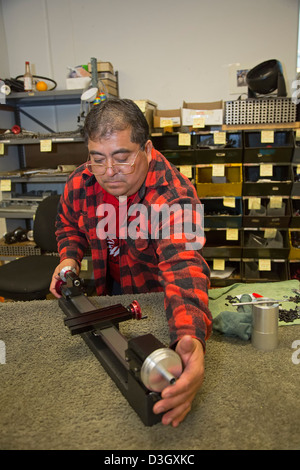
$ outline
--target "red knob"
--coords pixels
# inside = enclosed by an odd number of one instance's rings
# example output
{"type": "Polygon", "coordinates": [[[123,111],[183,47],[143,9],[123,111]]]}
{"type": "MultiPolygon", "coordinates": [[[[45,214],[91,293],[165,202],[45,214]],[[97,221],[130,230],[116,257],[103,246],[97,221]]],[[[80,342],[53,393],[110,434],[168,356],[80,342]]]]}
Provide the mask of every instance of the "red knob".
{"type": "Polygon", "coordinates": [[[139,320],[141,319],[142,315],[140,304],[135,300],[130,304],[129,308],[131,312],[134,319],[139,320]]]}
{"type": "Polygon", "coordinates": [[[11,130],[14,134],[18,134],[22,131],[21,130],[20,126],[16,125],[14,125],[11,130]]]}
{"type": "Polygon", "coordinates": [[[60,279],[59,281],[58,279],[55,285],[55,289],[58,294],[61,294],[61,288],[63,284],[64,286],[65,282],[60,279]]]}

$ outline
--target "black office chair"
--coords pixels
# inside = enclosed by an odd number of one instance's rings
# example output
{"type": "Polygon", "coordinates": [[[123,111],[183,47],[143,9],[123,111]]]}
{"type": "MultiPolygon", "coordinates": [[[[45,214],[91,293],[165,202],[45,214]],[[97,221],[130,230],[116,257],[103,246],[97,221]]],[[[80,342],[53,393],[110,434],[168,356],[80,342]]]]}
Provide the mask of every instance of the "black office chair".
{"type": "Polygon", "coordinates": [[[57,244],[55,234],[55,222],[60,195],[53,195],[44,199],[38,206],[33,226],[33,234],[35,243],[41,249],[42,255],[30,255],[12,261],[0,267],[0,295],[6,299],[21,301],[26,301],[44,299],[49,292],[49,288],[53,272],[59,263],[59,257],[54,255],[44,254],[47,253],[57,253],[57,244]]]}

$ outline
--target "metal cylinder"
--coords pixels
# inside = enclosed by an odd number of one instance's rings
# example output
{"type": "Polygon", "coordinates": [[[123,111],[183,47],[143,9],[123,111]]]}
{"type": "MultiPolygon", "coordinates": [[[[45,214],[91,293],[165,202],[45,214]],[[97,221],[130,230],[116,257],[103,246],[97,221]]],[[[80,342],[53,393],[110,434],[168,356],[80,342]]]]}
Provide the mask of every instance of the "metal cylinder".
{"type": "Polygon", "coordinates": [[[265,304],[255,305],[255,302],[253,305],[253,315],[252,332],[251,341],[253,346],[258,349],[268,351],[272,350],[276,348],[278,344],[278,328],[279,306],[278,304],[265,304]]]}
{"type": "Polygon", "coordinates": [[[180,356],[173,350],[168,348],[161,348],[153,351],[145,360],[141,369],[141,380],[148,389],[156,392],[160,392],[167,386],[175,383],[177,378],[182,374],[182,364],[180,356]]]}

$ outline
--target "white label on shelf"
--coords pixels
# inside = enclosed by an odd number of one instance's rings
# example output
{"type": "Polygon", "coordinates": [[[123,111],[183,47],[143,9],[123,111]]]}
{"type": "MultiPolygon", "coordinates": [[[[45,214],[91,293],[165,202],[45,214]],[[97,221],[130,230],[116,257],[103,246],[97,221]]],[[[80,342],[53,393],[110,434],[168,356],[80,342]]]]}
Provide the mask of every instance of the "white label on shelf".
{"type": "Polygon", "coordinates": [[[271,164],[261,164],[260,167],[260,176],[272,176],[273,174],[273,165],[271,164]]]}
{"type": "Polygon", "coordinates": [[[234,208],[235,206],[235,197],[224,197],[223,200],[223,204],[225,207],[229,207],[234,208]]]}
{"type": "Polygon", "coordinates": [[[225,267],[225,260],[223,259],[213,259],[213,270],[215,270],[224,271],[225,267]]]}
{"type": "Polygon", "coordinates": [[[238,229],[234,228],[227,228],[226,233],[226,240],[238,240],[238,229]]]}
{"type": "Polygon", "coordinates": [[[277,233],[277,229],[275,228],[268,228],[264,230],[264,238],[275,238],[277,233]]]}
{"type": "Polygon", "coordinates": [[[282,208],[282,197],[280,196],[271,196],[270,199],[270,208],[282,208]]]}
{"type": "Polygon", "coordinates": [[[178,145],[186,146],[190,146],[191,144],[191,135],[188,133],[179,133],[178,136],[178,145]]]}
{"type": "Polygon", "coordinates": [[[261,131],[261,143],[274,143],[274,131],[272,130],[265,130],[261,131]]]}
{"type": "Polygon", "coordinates": [[[212,176],[224,176],[225,172],[225,165],[223,164],[213,164],[212,167],[212,176]]]}
{"type": "Polygon", "coordinates": [[[40,151],[43,152],[51,152],[52,150],[52,141],[51,139],[47,139],[45,140],[41,140],[40,143],[40,151]]]}
{"type": "Polygon", "coordinates": [[[0,191],[11,191],[11,180],[0,180],[0,191]]]}
{"type": "Polygon", "coordinates": [[[259,259],[258,266],[258,270],[261,271],[271,271],[271,260],[269,259],[259,259]]]}
{"type": "Polygon", "coordinates": [[[205,126],[205,117],[201,117],[195,116],[193,118],[193,126],[191,127],[196,128],[204,128],[205,126]]]}
{"type": "Polygon", "coordinates": [[[261,199],[258,197],[250,197],[248,203],[248,209],[259,210],[261,207],[261,199]]]}
{"type": "Polygon", "coordinates": [[[214,134],[214,144],[225,145],[226,143],[226,132],[220,131],[215,131],[214,134]]]}

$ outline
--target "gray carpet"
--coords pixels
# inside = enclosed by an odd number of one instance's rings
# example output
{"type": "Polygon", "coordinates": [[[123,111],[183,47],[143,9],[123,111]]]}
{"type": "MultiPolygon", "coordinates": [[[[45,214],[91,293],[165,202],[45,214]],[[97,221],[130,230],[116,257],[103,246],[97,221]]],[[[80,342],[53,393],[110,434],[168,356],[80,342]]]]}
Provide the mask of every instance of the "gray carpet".
{"type": "MultiPolygon", "coordinates": [[[[194,403],[192,411],[181,425],[175,429],[158,424],[152,427],[145,427],[80,336],[72,336],[63,323],[64,315],[55,300],[20,303],[6,303],[0,305],[0,339],[6,344],[6,364],[0,364],[0,449],[159,450],[242,449],[300,449],[299,425],[300,421],[299,390],[300,365],[292,362],[292,342],[300,339],[300,325],[279,328],[279,347],[271,352],[261,352],[253,348],[251,343],[214,333],[207,345],[205,382],[194,403]]],[[[129,337],[151,332],[167,345],[168,335],[161,294],[135,295],[148,319],[137,322],[133,320],[120,324],[120,331],[129,337]]],[[[133,300],[132,296],[92,298],[103,306],[120,302],[126,305],[133,300]]]]}

